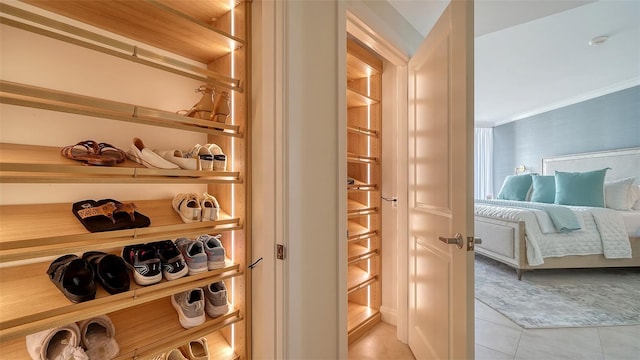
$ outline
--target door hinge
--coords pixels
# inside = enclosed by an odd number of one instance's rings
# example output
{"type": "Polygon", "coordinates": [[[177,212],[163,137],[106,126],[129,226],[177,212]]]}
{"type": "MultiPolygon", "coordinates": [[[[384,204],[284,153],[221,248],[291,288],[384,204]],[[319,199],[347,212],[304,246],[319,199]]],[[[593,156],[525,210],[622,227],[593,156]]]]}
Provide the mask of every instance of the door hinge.
{"type": "Polygon", "coordinates": [[[282,244],[276,244],[276,258],[280,260],[284,260],[286,256],[286,249],[284,245],[282,244]]]}

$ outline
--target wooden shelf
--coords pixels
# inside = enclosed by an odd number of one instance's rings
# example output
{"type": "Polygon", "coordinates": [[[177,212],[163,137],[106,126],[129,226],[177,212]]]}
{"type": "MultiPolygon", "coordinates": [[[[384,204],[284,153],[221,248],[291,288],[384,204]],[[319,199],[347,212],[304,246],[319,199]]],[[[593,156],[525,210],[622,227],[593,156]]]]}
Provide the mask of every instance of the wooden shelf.
{"type": "Polygon", "coordinates": [[[354,179],[354,184],[348,184],[348,190],[367,191],[377,191],[378,189],[377,184],[367,183],[354,179]]]}
{"type": "Polygon", "coordinates": [[[353,39],[349,38],[347,40],[347,81],[366,78],[372,75],[377,75],[382,73],[383,68],[383,64],[381,60],[373,54],[365,49],[353,39]]]}
{"type": "Polygon", "coordinates": [[[365,333],[378,322],[381,321],[381,315],[379,311],[366,305],[362,305],[352,302],[348,302],[348,339],[350,344],[365,333]]]}
{"type": "Polygon", "coordinates": [[[370,97],[369,97],[356,91],[352,89],[347,88],[347,97],[346,95],[347,103],[347,108],[353,108],[366,106],[376,104],[380,101],[370,97]]]}
{"type": "Polygon", "coordinates": [[[348,241],[359,241],[377,237],[378,234],[376,230],[369,229],[366,227],[354,221],[348,221],[348,241]]]}
{"type": "Polygon", "coordinates": [[[239,132],[239,126],[219,123],[208,120],[196,119],[166,111],[81,95],[6,81],[0,81],[0,103],[89,116],[93,116],[108,119],[156,126],[217,135],[236,137],[244,136],[239,132]]]}
{"type": "Polygon", "coordinates": [[[203,287],[210,283],[242,274],[238,265],[227,260],[224,268],[205,272],[194,276],[188,276],[172,281],[164,280],[160,283],[144,287],[137,285],[131,278],[131,287],[129,291],[112,295],[107,293],[99,284],[96,299],[76,304],[67,299],[49,279],[46,272],[51,262],[45,262],[2,268],[0,270],[0,282],[2,289],[0,300],[3,305],[3,310],[0,314],[0,341],[9,340],[53,327],[63,325],[97,315],[117,311],[140,304],[144,304],[175,293],[188,290],[197,287],[203,287]]]}
{"type": "Polygon", "coordinates": [[[151,226],[144,228],[127,229],[92,233],[87,231],[72,213],[72,204],[7,205],[0,206],[0,262],[4,263],[38,257],[49,257],[70,252],[82,252],[92,250],[106,250],[132,243],[137,243],[155,239],[159,236],[165,238],[176,237],[241,229],[240,219],[233,217],[221,210],[220,220],[191,223],[184,223],[171,206],[171,199],[165,200],[146,200],[134,201],[138,208],[138,212],[150,218],[151,226]]]}
{"type": "Polygon", "coordinates": [[[347,162],[349,163],[364,164],[378,164],[378,157],[366,156],[352,153],[348,153],[347,156],[347,162]]]}
{"type": "Polygon", "coordinates": [[[378,208],[374,206],[368,206],[352,199],[348,199],[347,212],[348,216],[358,216],[369,215],[374,214],[378,212],[378,208]]]}
{"type": "Polygon", "coordinates": [[[350,243],[348,246],[348,263],[350,264],[354,263],[371,258],[373,256],[375,256],[379,253],[377,249],[370,249],[364,246],[358,244],[350,243]]]}
{"type": "Polygon", "coordinates": [[[60,1],[38,0],[25,0],[30,4],[79,21],[141,42],[202,63],[207,64],[245,45],[245,41],[219,29],[212,19],[221,19],[230,16],[228,2],[186,0],[130,1],[126,0],[106,1],[96,1],[70,0],[60,1]]]}
{"type": "Polygon", "coordinates": [[[348,292],[349,293],[356,291],[369,285],[377,280],[377,276],[373,274],[369,273],[356,265],[348,265],[348,280],[347,284],[348,292]]]}
{"type": "Polygon", "coordinates": [[[352,133],[369,136],[378,138],[378,133],[380,133],[376,130],[370,129],[364,127],[354,126],[347,126],[347,131],[352,133]]]}

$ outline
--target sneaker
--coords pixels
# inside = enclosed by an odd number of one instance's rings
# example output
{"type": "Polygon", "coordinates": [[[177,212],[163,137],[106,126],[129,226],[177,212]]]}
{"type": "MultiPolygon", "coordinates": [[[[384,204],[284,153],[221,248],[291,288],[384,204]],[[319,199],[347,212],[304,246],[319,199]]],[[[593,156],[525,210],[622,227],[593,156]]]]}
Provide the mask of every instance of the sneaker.
{"type": "Polygon", "coordinates": [[[219,217],[220,209],[220,205],[215,197],[205,192],[200,199],[201,203],[202,215],[201,217],[202,221],[216,221],[219,217]]]}
{"type": "Polygon", "coordinates": [[[172,206],[174,210],[178,213],[184,223],[189,223],[197,222],[201,221],[202,209],[200,203],[199,196],[194,193],[189,193],[185,194],[178,194],[173,198],[172,202],[172,206]]]}
{"type": "Polygon", "coordinates": [[[129,268],[133,270],[134,279],[137,284],[144,286],[154,284],[162,281],[161,262],[156,253],[154,248],[146,244],[136,244],[123,247],[122,257],[128,265],[129,268]]]}
{"type": "Polygon", "coordinates": [[[227,156],[223,152],[220,146],[216,144],[209,144],[205,145],[213,156],[213,171],[226,171],[227,163],[227,156]]]}
{"type": "Polygon", "coordinates": [[[227,293],[226,287],[223,281],[219,281],[211,284],[204,288],[205,304],[205,308],[208,315],[213,318],[218,317],[227,313],[228,312],[227,293]]]}
{"type": "Polygon", "coordinates": [[[207,255],[205,252],[203,243],[200,241],[196,241],[186,238],[178,238],[175,243],[185,259],[187,264],[189,276],[204,272],[208,270],[207,261],[207,255]]]}
{"type": "Polygon", "coordinates": [[[207,256],[207,264],[208,270],[211,270],[224,268],[225,264],[225,250],[220,240],[221,234],[213,236],[206,234],[199,236],[195,241],[201,241],[203,244],[205,252],[207,256]]]}
{"type": "Polygon", "coordinates": [[[208,360],[209,356],[207,340],[206,338],[199,338],[201,339],[191,340],[186,344],[180,347],[181,352],[185,355],[187,359],[192,360],[208,360]]]}
{"type": "Polygon", "coordinates": [[[149,244],[155,249],[158,256],[161,261],[163,275],[168,280],[174,280],[182,277],[188,275],[188,268],[183,255],[171,240],[165,240],[161,241],[155,242],[149,244]]]}
{"type": "Polygon", "coordinates": [[[197,144],[188,152],[188,156],[198,159],[198,170],[205,171],[213,171],[213,155],[209,149],[205,146],[199,145],[201,144],[197,144]]]}
{"type": "Polygon", "coordinates": [[[206,318],[204,310],[205,307],[204,292],[202,288],[198,288],[171,295],[171,301],[172,305],[178,314],[180,324],[186,329],[203,324],[205,322],[206,318]]]}

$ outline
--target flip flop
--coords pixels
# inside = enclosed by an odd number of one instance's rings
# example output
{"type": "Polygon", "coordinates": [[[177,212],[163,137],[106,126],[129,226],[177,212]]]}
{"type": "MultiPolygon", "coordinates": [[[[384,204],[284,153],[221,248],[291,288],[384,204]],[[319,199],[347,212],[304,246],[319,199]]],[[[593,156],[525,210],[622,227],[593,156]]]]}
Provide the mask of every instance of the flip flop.
{"type": "Polygon", "coordinates": [[[129,290],[130,284],[130,279],[127,267],[123,259],[119,256],[98,251],[90,251],[83,254],[82,258],[86,260],[91,266],[93,270],[95,279],[111,294],[121,293],[129,290]]]}
{"type": "Polygon", "coordinates": [[[51,281],[71,302],[78,303],[94,299],[96,294],[96,288],[93,271],[91,267],[87,261],[73,254],[69,254],[58,258],[51,263],[47,271],[47,273],[51,281]]]}
{"type": "Polygon", "coordinates": [[[117,149],[109,144],[107,154],[103,155],[101,153],[101,149],[100,144],[92,140],[85,140],[74,145],[66,146],[61,149],[61,155],[69,159],[85,162],[85,163],[90,165],[111,166],[118,163],[118,158],[113,155],[114,149],[117,149]]]}
{"type": "Polygon", "coordinates": [[[150,219],[136,211],[135,203],[122,203],[113,199],[104,199],[99,201],[89,200],[85,200],[72,204],[72,212],[88,231],[93,232],[100,232],[118,230],[142,227],[146,227],[150,225],[150,219]]]}

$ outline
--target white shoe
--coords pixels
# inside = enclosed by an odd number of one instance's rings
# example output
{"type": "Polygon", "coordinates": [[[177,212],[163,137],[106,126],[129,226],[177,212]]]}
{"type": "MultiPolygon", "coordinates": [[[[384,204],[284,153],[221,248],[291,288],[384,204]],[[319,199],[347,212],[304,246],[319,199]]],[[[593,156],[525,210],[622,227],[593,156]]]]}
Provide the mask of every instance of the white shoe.
{"type": "Polygon", "coordinates": [[[172,150],[154,150],[154,152],[161,156],[166,160],[172,163],[177,165],[181,168],[187,170],[198,170],[198,159],[182,152],[182,151],[178,149],[172,150]]]}
{"type": "Polygon", "coordinates": [[[166,160],[162,157],[154,152],[150,148],[145,148],[144,144],[140,138],[134,138],[131,145],[127,155],[130,159],[145,166],[149,168],[170,169],[179,169],[179,166],[166,160]]]}
{"type": "Polygon", "coordinates": [[[226,171],[227,165],[227,156],[223,152],[220,146],[216,144],[209,144],[205,145],[213,156],[213,171],[226,171]]]}
{"type": "Polygon", "coordinates": [[[205,192],[201,198],[200,197],[200,202],[202,210],[202,221],[213,221],[219,218],[220,207],[217,199],[213,196],[205,192]]]}
{"type": "Polygon", "coordinates": [[[213,171],[213,156],[210,150],[205,146],[199,145],[201,144],[196,144],[188,153],[189,156],[198,159],[198,170],[205,171],[213,171]]]}
{"type": "Polygon", "coordinates": [[[172,205],[173,209],[177,212],[183,221],[183,222],[188,223],[198,222],[201,221],[202,211],[198,195],[194,193],[188,193],[186,194],[180,194],[176,195],[172,201],[172,205]]]}

